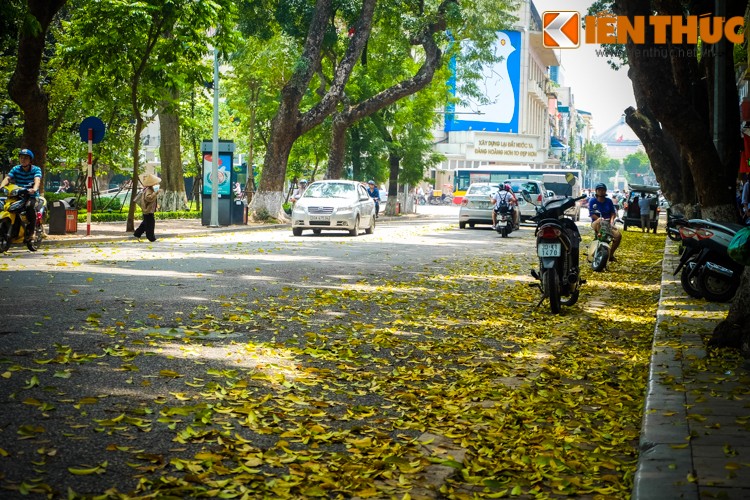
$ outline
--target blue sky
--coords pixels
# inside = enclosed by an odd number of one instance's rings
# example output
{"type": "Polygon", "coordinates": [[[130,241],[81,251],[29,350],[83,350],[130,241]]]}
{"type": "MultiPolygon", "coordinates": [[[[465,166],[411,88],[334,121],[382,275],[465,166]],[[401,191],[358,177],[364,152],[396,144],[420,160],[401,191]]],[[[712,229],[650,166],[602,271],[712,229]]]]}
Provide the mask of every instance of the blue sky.
{"type": "MultiPolygon", "coordinates": [[[[592,113],[596,133],[603,132],[617,121],[628,106],[636,107],[631,83],[627,75],[627,67],[617,71],[611,69],[607,64],[605,58],[596,56],[598,45],[582,43],[579,48],[558,50],[565,76],[565,85],[571,87],[577,108],[592,113]]],[[[540,15],[545,11],[577,11],[584,15],[592,2],[591,0],[532,0],[540,15]]]]}

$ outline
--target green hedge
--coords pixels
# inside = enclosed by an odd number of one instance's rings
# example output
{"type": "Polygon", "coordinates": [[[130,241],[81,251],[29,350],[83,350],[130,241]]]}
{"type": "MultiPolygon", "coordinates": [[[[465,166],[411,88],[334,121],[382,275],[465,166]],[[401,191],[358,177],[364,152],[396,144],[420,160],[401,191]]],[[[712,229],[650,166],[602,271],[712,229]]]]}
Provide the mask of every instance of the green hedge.
{"type": "MultiPolygon", "coordinates": [[[[104,210],[105,206],[107,211],[118,211],[122,208],[120,199],[111,197],[101,197],[93,200],[93,211],[97,211],[104,210]]],[[[50,206],[55,201],[76,197],[75,193],[53,193],[45,192],[43,197],[47,200],[47,205],[50,206]]],[[[80,203],[79,210],[86,208],[86,197],[82,197],[77,201],[80,203]]]]}
{"type": "MultiPolygon", "coordinates": [[[[201,212],[193,210],[191,211],[155,212],[155,218],[160,220],[169,219],[196,219],[201,218],[201,212]]],[[[128,212],[92,212],[91,217],[92,222],[108,222],[127,221],[128,212]]],[[[79,209],[78,216],[78,222],[83,223],[87,222],[87,214],[85,210],[81,211],[79,209]]],[[[140,219],[141,215],[140,210],[136,209],[135,219],[140,219]]]]}

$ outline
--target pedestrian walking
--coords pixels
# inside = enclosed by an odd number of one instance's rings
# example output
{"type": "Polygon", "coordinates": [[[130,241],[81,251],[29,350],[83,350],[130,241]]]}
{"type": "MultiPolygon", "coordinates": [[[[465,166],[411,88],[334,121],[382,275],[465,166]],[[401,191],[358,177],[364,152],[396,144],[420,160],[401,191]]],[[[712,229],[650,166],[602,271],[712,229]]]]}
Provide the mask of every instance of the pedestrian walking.
{"type": "Polygon", "coordinates": [[[144,233],[149,241],[153,242],[156,241],[155,232],[155,218],[154,214],[157,209],[157,194],[161,180],[160,178],[152,174],[146,174],[141,181],[144,187],[136,198],[136,202],[141,206],[143,217],[142,222],[134,232],[134,237],[140,239],[144,233]]]}
{"type": "Polygon", "coordinates": [[[652,199],[643,194],[638,201],[639,211],[640,209],[641,224],[642,232],[648,232],[650,225],[650,220],[651,200],[652,199]]]}

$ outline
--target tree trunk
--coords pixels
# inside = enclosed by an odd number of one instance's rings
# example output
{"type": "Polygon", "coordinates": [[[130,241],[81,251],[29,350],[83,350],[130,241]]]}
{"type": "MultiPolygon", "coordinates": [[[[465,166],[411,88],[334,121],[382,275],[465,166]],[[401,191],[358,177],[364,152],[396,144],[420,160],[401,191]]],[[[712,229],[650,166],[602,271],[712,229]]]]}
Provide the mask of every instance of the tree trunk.
{"type": "Polygon", "coordinates": [[[272,121],[270,134],[271,138],[266,153],[260,185],[250,207],[251,215],[254,219],[272,217],[281,220],[287,220],[282,207],[284,186],[289,153],[296,139],[322,122],[331,114],[342,97],[347,82],[369,36],[376,0],[364,0],[361,12],[345,54],[337,67],[329,90],[316,105],[302,115],[299,110],[299,106],[313,76],[320,63],[323,40],[328,27],[332,9],[332,0],[317,0],[303,52],[290,81],[282,89],[280,107],[272,121]]]}
{"type": "Polygon", "coordinates": [[[331,144],[329,149],[328,166],[325,179],[341,179],[343,176],[344,161],[346,149],[346,138],[347,130],[350,125],[345,115],[341,113],[334,113],[332,123],[332,135],[331,144]]]}
{"type": "Polygon", "coordinates": [[[398,179],[400,167],[401,156],[394,151],[390,150],[388,155],[389,169],[388,196],[384,214],[390,216],[397,215],[396,211],[398,199],[398,179]]]}
{"type": "Polygon", "coordinates": [[[134,200],[140,188],[140,180],[139,161],[140,155],[141,133],[144,127],[144,121],[140,113],[136,113],[135,126],[132,151],[133,167],[131,182],[131,193],[128,217],[126,223],[126,231],[131,233],[135,231],[134,219],[135,215],[135,203],[131,200],[134,200]]]}
{"type": "Polygon", "coordinates": [[[187,197],[185,189],[184,174],[181,157],[180,134],[180,127],[179,116],[174,109],[174,103],[178,102],[179,94],[177,90],[172,90],[171,102],[162,102],[162,110],[159,114],[161,139],[159,151],[160,155],[162,183],[160,189],[160,199],[161,211],[178,211],[187,210],[187,197]]]}
{"type": "MultiPolygon", "coordinates": [[[[28,0],[27,3],[30,14],[39,22],[40,28],[35,34],[29,29],[22,26],[18,41],[18,54],[16,66],[8,84],[8,92],[13,101],[20,107],[24,117],[23,147],[31,149],[35,154],[34,164],[45,170],[48,141],[49,113],[49,96],[42,88],[40,81],[41,64],[48,28],[57,13],[65,4],[66,0],[28,0]]],[[[42,190],[44,185],[42,180],[42,190]]]]}

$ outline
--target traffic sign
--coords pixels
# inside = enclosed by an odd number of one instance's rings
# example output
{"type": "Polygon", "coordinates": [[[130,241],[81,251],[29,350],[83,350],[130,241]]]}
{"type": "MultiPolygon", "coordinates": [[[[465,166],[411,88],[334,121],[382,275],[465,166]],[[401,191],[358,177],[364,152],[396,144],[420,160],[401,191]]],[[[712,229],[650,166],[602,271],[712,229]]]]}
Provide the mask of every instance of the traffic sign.
{"type": "Polygon", "coordinates": [[[92,137],[92,143],[96,144],[102,141],[105,135],[105,125],[99,117],[90,116],[83,120],[80,126],[79,131],[82,142],[86,143],[89,139],[88,132],[90,128],[93,132],[92,137]]]}

